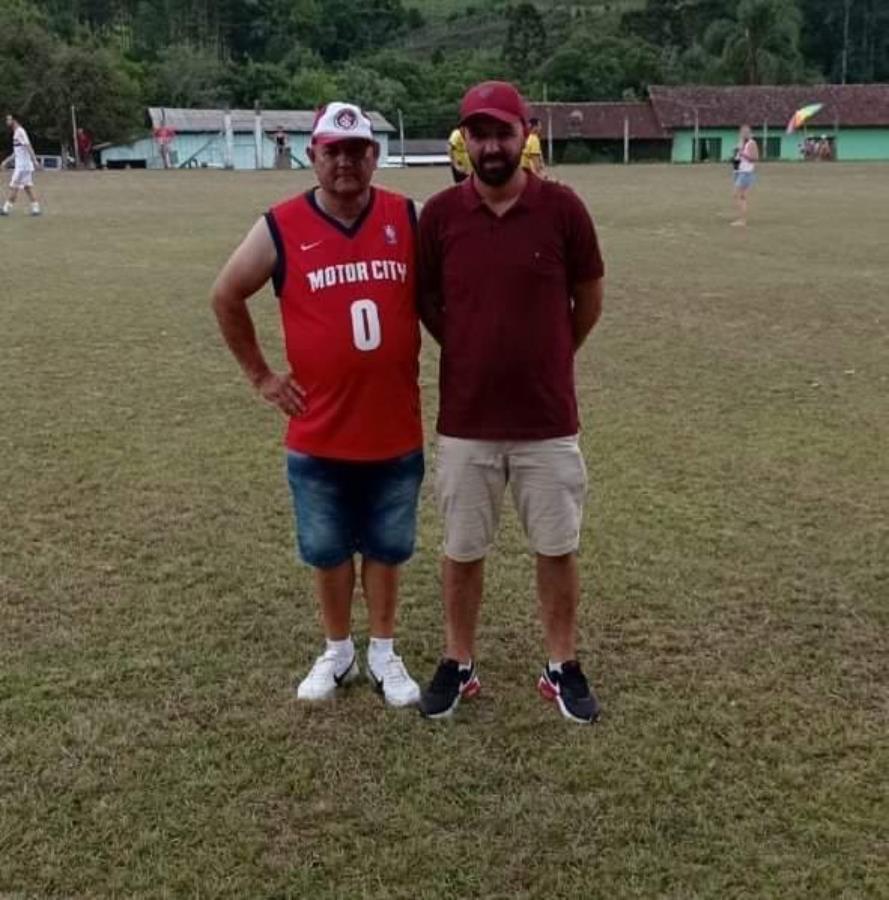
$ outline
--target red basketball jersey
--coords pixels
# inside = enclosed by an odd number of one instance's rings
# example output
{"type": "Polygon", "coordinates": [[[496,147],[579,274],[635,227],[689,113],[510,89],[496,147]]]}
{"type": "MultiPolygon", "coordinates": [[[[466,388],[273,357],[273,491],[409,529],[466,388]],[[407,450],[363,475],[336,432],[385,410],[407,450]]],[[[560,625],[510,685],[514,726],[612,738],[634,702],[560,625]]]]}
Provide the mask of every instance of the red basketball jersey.
{"type": "Polygon", "coordinates": [[[280,302],[287,358],[295,378],[306,391],[306,412],[289,420],[285,444],[291,449],[319,457],[352,460],[384,460],[422,447],[418,368],[420,337],[415,301],[415,240],[416,218],[411,200],[374,187],[367,209],[350,229],[322,211],[312,191],[272,207],[266,218],[279,255],[273,283],[280,302]]]}

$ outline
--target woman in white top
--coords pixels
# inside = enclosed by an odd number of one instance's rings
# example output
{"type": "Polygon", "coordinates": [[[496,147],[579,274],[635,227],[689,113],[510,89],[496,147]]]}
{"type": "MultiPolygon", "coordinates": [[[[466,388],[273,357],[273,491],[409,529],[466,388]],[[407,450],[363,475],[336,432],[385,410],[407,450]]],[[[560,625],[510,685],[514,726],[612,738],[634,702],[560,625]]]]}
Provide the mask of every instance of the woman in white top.
{"type": "Polygon", "coordinates": [[[39,215],[41,211],[39,203],[33,191],[33,173],[38,167],[38,162],[27,133],[13,115],[6,115],[6,125],[13,134],[13,154],[0,164],[0,168],[6,167],[10,159],[14,159],[14,171],[9,186],[10,190],[8,198],[0,210],[0,215],[6,216],[10,214],[20,189],[24,190],[30,201],[30,210],[32,215],[39,215]]]}
{"type": "Polygon", "coordinates": [[[747,226],[748,194],[756,179],[755,169],[756,163],[759,159],[759,151],[758,146],[752,136],[751,128],[747,125],[743,125],[740,130],[739,144],[737,151],[737,167],[734,173],[734,197],[739,209],[740,217],[730,224],[737,226],[747,226]]]}

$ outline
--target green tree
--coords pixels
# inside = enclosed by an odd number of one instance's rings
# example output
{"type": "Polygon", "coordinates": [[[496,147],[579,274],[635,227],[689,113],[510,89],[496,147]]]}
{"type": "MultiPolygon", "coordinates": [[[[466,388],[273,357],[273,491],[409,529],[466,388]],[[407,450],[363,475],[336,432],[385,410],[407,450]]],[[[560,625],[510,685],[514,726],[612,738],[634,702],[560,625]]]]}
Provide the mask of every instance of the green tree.
{"type": "MultiPolygon", "coordinates": [[[[58,43],[47,29],[47,21],[34,6],[21,0],[0,0],[0,111],[13,113],[25,120],[33,138],[45,137],[48,124],[45,105],[42,101],[42,83],[44,74],[50,71],[58,43]]],[[[4,128],[2,140],[3,146],[7,146],[8,136],[4,128]]]]}
{"type": "Polygon", "coordinates": [[[290,84],[290,107],[298,109],[314,109],[326,103],[339,99],[339,86],[333,73],[323,68],[307,68],[300,70],[292,76],[290,84]]]}
{"type": "Polygon", "coordinates": [[[381,47],[404,34],[408,26],[408,15],[400,0],[320,0],[320,14],[315,47],[326,61],[338,62],[348,60],[367,50],[381,47]]]}
{"type": "Polygon", "coordinates": [[[372,69],[349,62],[338,74],[336,81],[342,98],[355,103],[367,110],[377,110],[391,120],[395,118],[398,110],[404,107],[408,95],[405,86],[395,79],[383,76],[372,69]]]}
{"type": "Polygon", "coordinates": [[[669,76],[666,80],[673,83],[691,83],[717,85],[730,83],[730,79],[725,71],[720,58],[709,51],[701,43],[695,43],[686,50],[680,53],[671,67],[669,76]]]}
{"type": "Polygon", "coordinates": [[[634,8],[623,13],[620,20],[620,29],[623,34],[641,39],[656,46],[682,48],[688,45],[689,38],[686,32],[686,23],[684,13],[686,5],[682,0],[646,0],[645,6],[634,8]]]}
{"type": "Polygon", "coordinates": [[[460,100],[467,89],[474,84],[487,80],[508,79],[511,75],[508,64],[499,52],[491,50],[473,50],[446,54],[440,63],[430,69],[430,92],[411,105],[408,129],[408,134],[420,136],[447,136],[457,120],[460,100]]]}
{"type": "Polygon", "coordinates": [[[623,13],[620,19],[620,29],[623,34],[636,37],[662,49],[672,48],[681,51],[686,50],[701,38],[707,25],[715,19],[731,17],[738,0],[659,0],[646,0],[644,6],[631,9],[623,13]]]}
{"type": "Polygon", "coordinates": [[[513,8],[508,8],[507,17],[509,22],[502,52],[505,59],[514,73],[525,74],[540,64],[545,59],[547,38],[545,23],[540,13],[532,3],[524,2],[513,8]]]}
{"type": "Polygon", "coordinates": [[[242,30],[236,46],[238,56],[255,60],[280,62],[291,52],[294,46],[312,47],[317,39],[317,31],[322,13],[318,0],[257,0],[244,8],[242,30]]]}
{"type": "Polygon", "coordinates": [[[70,41],[75,39],[80,29],[84,28],[91,31],[99,32],[111,27],[119,17],[125,5],[108,0],[82,0],[78,2],[71,0],[42,0],[39,4],[47,16],[55,33],[70,41]]]}
{"type": "Polygon", "coordinates": [[[390,78],[400,82],[405,88],[410,98],[417,99],[427,97],[432,87],[432,71],[429,63],[399,50],[387,49],[363,56],[358,61],[360,65],[375,72],[381,77],[390,78]]]}
{"type": "Polygon", "coordinates": [[[92,132],[98,139],[114,141],[129,138],[140,127],[142,119],[142,103],[139,85],[131,76],[123,62],[112,50],[94,45],[74,45],[58,44],[50,66],[41,79],[40,116],[44,136],[69,146],[71,137],[71,106],[77,109],[78,125],[92,132]]]}
{"type": "Polygon", "coordinates": [[[883,0],[800,0],[803,21],[800,46],[805,57],[833,81],[841,81],[845,72],[846,82],[881,81],[889,79],[889,5],[883,0]]]}
{"type": "Polygon", "coordinates": [[[552,55],[534,76],[546,84],[551,98],[562,100],[618,100],[629,92],[642,97],[649,83],[663,81],[663,70],[659,50],[637,38],[627,38],[610,35],[598,37],[583,33],[552,55]]]}
{"type": "Polygon", "coordinates": [[[406,23],[409,30],[417,30],[421,28],[425,25],[425,20],[420,10],[415,7],[408,7],[406,11],[406,23]]]}
{"type": "Polygon", "coordinates": [[[747,84],[784,83],[804,78],[805,66],[799,47],[801,16],[794,0],[740,0],[735,19],[719,19],[709,27],[704,38],[704,47],[721,58],[721,66],[731,81],[747,84]]]}
{"type": "Polygon", "coordinates": [[[152,68],[147,97],[153,105],[194,108],[219,106],[228,101],[231,91],[229,84],[229,67],[220,61],[216,54],[193,46],[178,44],[164,48],[159,55],[158,61],[152,68]]]}
{"type": "Polygon", "coordinates": [[[292,92],[290,74],[284,65],[268,62],[256,62],[248,59],[243,65],[232,68],[229,80],[231,102],[234,106],[250,108],[258,100],[262,107],[268,109],[277,109],[286,108],[290,105],[292,92]]]}

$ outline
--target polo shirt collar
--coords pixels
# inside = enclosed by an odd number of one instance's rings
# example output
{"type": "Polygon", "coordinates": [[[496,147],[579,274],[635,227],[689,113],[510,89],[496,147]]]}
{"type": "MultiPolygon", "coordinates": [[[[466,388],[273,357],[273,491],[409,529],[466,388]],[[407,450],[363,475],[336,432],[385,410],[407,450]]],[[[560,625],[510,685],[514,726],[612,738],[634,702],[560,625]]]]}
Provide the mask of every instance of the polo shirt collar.
{"type": "MultiPolygon", "coordinates": [[[[530,209],[534,208],[539,198],[542,184],[541,179],[532,173],[528,172],[525,188],[515,203],[508,211],[510,213],[514,210],[523,208],[530,209]]],[[[462,197],[464,204],[471,212],[483,207],[487,208],[482,198],[475,187],[475,175],[473,174],[462,182],[459,188],[462,192],[462,197]]]]}

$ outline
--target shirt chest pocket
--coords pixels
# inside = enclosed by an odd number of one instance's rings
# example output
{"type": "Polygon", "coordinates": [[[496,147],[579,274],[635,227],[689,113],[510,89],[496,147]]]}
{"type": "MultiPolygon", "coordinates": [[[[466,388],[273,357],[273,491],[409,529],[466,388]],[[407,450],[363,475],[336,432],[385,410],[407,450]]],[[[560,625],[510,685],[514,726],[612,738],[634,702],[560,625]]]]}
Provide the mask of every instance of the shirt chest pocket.
{"type": "Polygon", "coordinates": [[[554,286],[563,282],[565,278],[565,267],[563,258],[556,248],[545,245],[532,245],[529,249],[516,257],[513,262],[518,277],[525,283],[535,286],[544,283],[554,286]]]}

